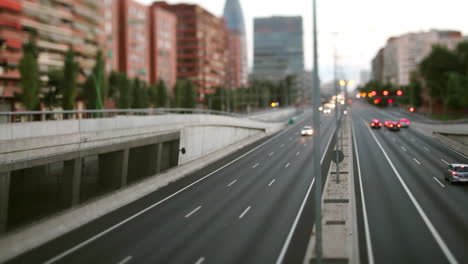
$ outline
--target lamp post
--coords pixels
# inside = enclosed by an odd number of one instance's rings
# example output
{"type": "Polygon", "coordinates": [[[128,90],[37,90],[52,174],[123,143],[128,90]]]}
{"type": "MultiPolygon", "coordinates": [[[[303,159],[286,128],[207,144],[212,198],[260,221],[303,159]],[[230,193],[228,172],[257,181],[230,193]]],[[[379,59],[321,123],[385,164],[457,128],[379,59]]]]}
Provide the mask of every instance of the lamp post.
{"type": "Polygon", "coordinates": [[[320,111],[319,113],[320,99],[319,76],[318,54],[317,25],[316,0],[313,0],[313,12],[312,16],[313,20],[313,72],[314,76],[313,81],[313,126],[315,130],[314,143],[314,149],[313,156],[314,154],[313,165],[316,184],[315,187],[315,212],[316,242],[315,246],[316,254],[316,263],[321,264],[322,262],[322,227],[321,225],[322,189],[320,155],[320,111]]]}
{"type": "Polygon", "coordinates": [[[340,86],[344,87],[344,98],[345,102],[344,106],[344,110],[347,110],[348,102],[348,98],[347,87],[354,84],[354,80],[340,80],[340,86]]]}

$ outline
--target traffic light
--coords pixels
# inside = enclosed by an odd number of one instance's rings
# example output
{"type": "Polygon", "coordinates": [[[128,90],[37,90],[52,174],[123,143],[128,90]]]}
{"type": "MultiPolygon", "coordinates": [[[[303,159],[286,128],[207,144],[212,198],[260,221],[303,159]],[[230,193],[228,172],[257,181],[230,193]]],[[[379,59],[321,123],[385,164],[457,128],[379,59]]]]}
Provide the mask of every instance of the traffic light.
{"type": "Polygon", "coordinates": [[[398,90],[396,93],[397,96],[402,96],[403,95],[403,91],[402,90],[398,90]]]}
{"type": "Polygon", "coordinates": [[[385,96],[388,96],[389,94],[389,92],[385,90],[385,92],[384,90],[382,94],[385,96]]]}

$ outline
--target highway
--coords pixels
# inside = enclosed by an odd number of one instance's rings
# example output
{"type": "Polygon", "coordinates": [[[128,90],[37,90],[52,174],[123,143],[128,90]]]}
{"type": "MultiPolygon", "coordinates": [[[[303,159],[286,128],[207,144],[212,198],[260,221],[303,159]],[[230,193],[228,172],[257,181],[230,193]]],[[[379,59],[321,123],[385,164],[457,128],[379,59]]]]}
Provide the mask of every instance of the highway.
{"type": "Polygon", "coordinates": [[[390,131],[383,127],[379,130],[371,130],[369,124],[373,118],[396,121],[405,116],[399,112],[381,110],[367,105],[355,104],[352,110],[352,125],[354,133],[354,168],[357,203],[361,263],[468,263],[468,185],[450,185],[444,181],[443,173],[448,163],[468,163],[468,158],[442,145],[411,127],[397,132],[390,131]]]}
{"type": "MultiPolygon", "coordinates": [[[[300,130],[304,125],[312,125],[311,113],[301,116],[295,124],[276,134],[239,151],[151,194],[42,246],[13,259],[11,263],[219,263],[301,263],[303,258],[313,223],[313,192],[316,186],[312,169],[313,137],[301,137],[300,130]]],[[[335,126],[333,115],[322,117],[321,132],[322,170],[326,172],[330,162],[330,152],[325,152],[328,146],[333,146],[332,137],[335,126]]],[[[322,177],[326,177],[326,173],[322,173],[322,177]]]]}

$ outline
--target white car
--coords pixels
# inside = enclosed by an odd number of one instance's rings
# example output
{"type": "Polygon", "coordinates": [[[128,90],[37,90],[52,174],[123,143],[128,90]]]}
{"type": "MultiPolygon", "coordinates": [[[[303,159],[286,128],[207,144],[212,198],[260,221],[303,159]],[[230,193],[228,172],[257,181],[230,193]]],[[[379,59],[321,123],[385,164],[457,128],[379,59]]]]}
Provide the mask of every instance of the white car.
{"type": "Polygon", "coordinates": [[[309,126],[306,126],[302,128],[301,133],[302,136],[311,136],[315,133],[314,132],[313,128],[309,126]]]}

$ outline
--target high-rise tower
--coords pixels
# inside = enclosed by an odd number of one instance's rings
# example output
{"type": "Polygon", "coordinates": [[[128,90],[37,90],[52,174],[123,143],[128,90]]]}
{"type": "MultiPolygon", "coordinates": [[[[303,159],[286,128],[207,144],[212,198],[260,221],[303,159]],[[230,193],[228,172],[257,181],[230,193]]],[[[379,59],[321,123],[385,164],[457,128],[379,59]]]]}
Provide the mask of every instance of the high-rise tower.
{"type": "Polygon", "coordinates": [[[242,9],[239,0],[226,0],[223,16],[229,31],[229,54],[228,77],[228,85],[233,88],[243,87],[248,85],[248,73],[247,54],[246,35],[244,17],[242,9]]]}

